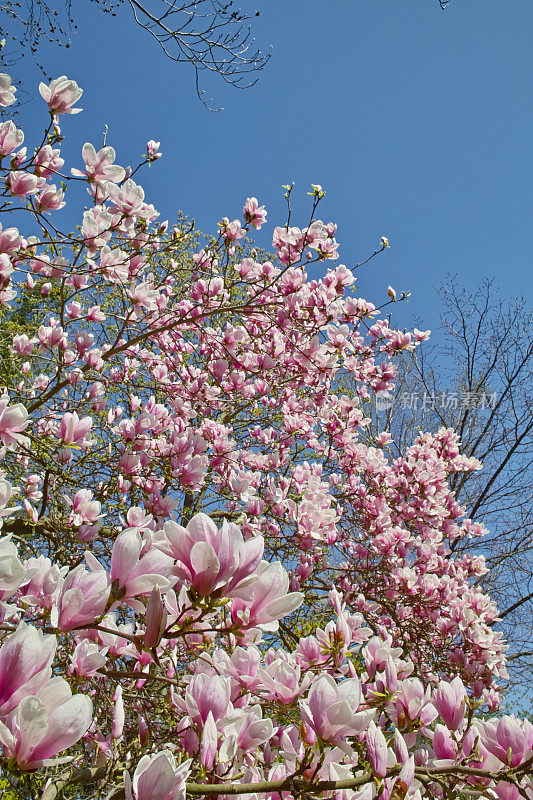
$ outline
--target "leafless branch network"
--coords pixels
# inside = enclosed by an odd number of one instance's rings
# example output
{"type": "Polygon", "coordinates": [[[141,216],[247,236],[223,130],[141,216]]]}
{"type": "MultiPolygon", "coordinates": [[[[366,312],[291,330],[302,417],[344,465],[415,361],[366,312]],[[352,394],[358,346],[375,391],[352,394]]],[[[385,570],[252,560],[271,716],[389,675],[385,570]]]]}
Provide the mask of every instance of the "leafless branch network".
{"type": "Polygon", "coordinates": [[[455,555],[470,552],[485,556],[488,573],[479,580],[499,607],[502,628],[510,645],[509,661],[514,680],[529,682],[532,668],[531,652],[533,609],[533,512],[531,487],[533,480],[533,413],[531,393],[533,358],[532,318],[524,298],[501,299],[492,280],[487,280],[472,293],[460,288],[454,275],[449,277],[438,291],[442,304],[442,327],[414,354],[407,355],[400,369],[395,391],[388,410],[376,412],[375,427],[367,429],[369,438],[385,426],[393,437],[392,451],[394,456],[412,443],[419,431],[435,432],[442,426],[454,429],[460,435],[462,452],[483,463],[483,470],[449,476],[450,485],[467,516],[487,527],[486,536],[452,544],[455,555]]]}
{"type": "Polygon", "coordinates": [[[137,23],[157,41],[166,56],[176,62],[187,62],[193,65],[198,96],[206,103],[204,92],[200,87],[200,74],[204,71],[217,74],[227,83],[240,88],[247,88],[255,84],[258,79],[252,75],[265,66],[271,55],[270,51],[263,53],[256,47],[249,21],[260,15],[258,11],[244,13],[230,2],[223,3],[218,0],[199,0],[187,3],[170,0],[155,0],[151,6],[134,0],[128,0],[137,23]]]}
{"type": "MultiPolygon", "coordinates": [[[[262,69],[270,58],[271,50],[263,52],[256,46],[252,31],[251,21],[260,15],[259,11],[246,12],[235,6],[232,0],[116,0],[92,0],[104,13],[116,16],[122,5],[129,5],[136,23],[157,42],[164,54],[174,62],[189,63],[193,67],[197,94],[204,104],[209,104],[200,85],[201,73],[217,74],[228,84],[245,89],[256,83],[255,73],[262,69]]],[[[9,44],[0,52],[0,69],[11,66],[20,56],[29,51],[46,75],[46,70],[38,60],[39,46],[45,42],[64,47],[70,47],[70,39],[77,26],[72,11],[71,0],[66,0],[63,11],[56,10],[44,0],[0,0],[0,13],[2,33],[9,44]]]]}

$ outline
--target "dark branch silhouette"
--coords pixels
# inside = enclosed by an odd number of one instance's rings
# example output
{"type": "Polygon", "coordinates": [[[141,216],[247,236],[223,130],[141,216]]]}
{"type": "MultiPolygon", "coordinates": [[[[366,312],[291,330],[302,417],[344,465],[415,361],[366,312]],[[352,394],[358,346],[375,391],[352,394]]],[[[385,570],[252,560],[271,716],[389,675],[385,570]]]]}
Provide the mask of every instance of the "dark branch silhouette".
{"type": "MultiPolygon", "coordinates": [[[[528,682],[531,674],[531,638],[533,634],[533,507],[531,501],[533,453],[533,410],[531,406],[531,372],[533,361],[532,319],[524,299],[501,300],[492,280],[487,280],[472,293],[457,285],[456,276],[449,276],[437,291],[442,302],[441,330],[433,331],[429,342],[418,349],[416,357],[407,353],[401,367],[394,394],[382,409],[374,412],[379,418],[380,430],[388,429],[393,437],[392,454],[396,456],[411,443],[420,430],[435,432],[442,427],[453,428],[460,435],[462,452],[481,461],[483,470],[449,476],[450,485],[467,516],[487,527],[488,535],[451,545],[456,556],[467,551],[485,555],[488,573],[479,580],[498,605],[502,626],[509,644],[510,667],[514,680],[528,682]]],[[[378,430],[373,425],[368,431],[369,443],[378,430]]]]}
{"type": "Polygon", "coordinates": [[[533,364],[532,320],[525,301],[521,298],[503,301],[489,279],[471,293],[458,286],[455,277],[449,276],[438,291],[443,305],[441,331],[433,331],[429,342],[418,351],[416,357],[407,354],[401,370],[392,402],[388,410],[378,412],[382,429],[385,415],[393,440],[394,455],[410,443],[420,430],[436,431],[443,426],[453,428],[460,435],[463,453],[482,462],[483,470],[449,477],[450,484],[468,517],[485,525],[489,532],[486,536],[451,545],[456,555],[468,551],[485,555],[488,572],[480,581],[498,605],[503,629],[510,645],[509,653],[513,678],[528,680],[531,673],[531,638],[533,634],[533,512],[531,487],[533,475],[533,410],[531,406],[531,372],[533,364]]]}
{"type": "MultiPolygon", "coordinates": [[[[210,104],[200,84],[202,73],[212,73],[219,76],[228,84],[241,88],[252,86],[257,80],[255,73],[263,68],[270,58],[270,50],[264,53],[256,47],[250,22],[259,15],[259,11],[244,12],[234,6],[233,0],[226,2],[219,0],[142,0],[91,0],[105,13],[114,16],[128,5],[137,24],[155,40],[166,56],[175,62],[190,64],[193,68],[197,94],[205,105],[210,104]]],[[[70,47],[70,38],[77,28],[70,0],[66,0],[63,11],[56,10],[44,0],[0,0],[1,30],[7,44],[0,53],[0,69],[9,67],[25,52],[31,53],[45,74],[46,70],[39,60],[39,46],[46,42],[59,46],[70,47]]]]}

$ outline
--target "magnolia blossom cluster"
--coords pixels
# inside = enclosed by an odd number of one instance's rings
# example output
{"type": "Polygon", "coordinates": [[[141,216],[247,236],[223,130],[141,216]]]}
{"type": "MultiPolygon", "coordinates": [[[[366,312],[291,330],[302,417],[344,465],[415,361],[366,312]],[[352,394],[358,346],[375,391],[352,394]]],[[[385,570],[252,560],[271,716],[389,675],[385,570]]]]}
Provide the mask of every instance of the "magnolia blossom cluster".
{"type": "MultiPolygon", "coordinates": [[[[32,523],[42,518],[63,531],[81,558],[86,543],[105,550],[101,519],[112,514],[116,536],[117,512],[141,496],[145,511],[160,521],[184,502],[200,512],[202,496],[218,497],[230,517],[241,520],[245,532],[264,535],[270,552],[292,561],[291,586],[313,589],[329,565],[343,563],[344,576],[335,576],[355,604],[361,592],[373,603],[374,623],[387,624],[406,646],[420,635],[420,622],[431,646],[416,654],[417,668],[429,676],[451,662],[479,695],[504,676],[503,645],[492,626],[497,610],[468,583],[485,569],[480,559],[448,560],[445,544],[467,531],[445,481],[449,473],[479,468],[477,463],[460,457],[455,435],[445,431],[391,465],[382,449],[363,446],[359,440],[368,422],[364,408],[374,392],[390,389],[395,373],[393,357],[427,337],[427,332],[405,333],[392,329],[373,304],[355,296],[355,274],[343,264],[327,271],[323,278],[310,280],[306,271],[314,263],[337,258],[336,225],[315,220],[306,228],[276,227],[273,240],[277,261],[259,261],[254,251],[239,260],[234,249],[250,228],[261,229],[267,214],[254,196],[243,206],[243,221],[222,219],[218,242],[193,254],[190,273],[176,259],[184,232],[153,224],[158,214],[125,168],[115,163],[115,149],[86,143],[82,149],[83,168],[71,168],[72,180],[86,186],[93,203],[84,213],[79,236],[70,235],[51,257],[46,237],[24,239],[15,227],[1,231],[0,246],[5,264],[2,296],[5,304],[16,301],[11,274],[27,272],[23,295],[46,298],[34,328],[12,337],[13,382],[4,398],[2,441],[11,452],[31,418],[40,448],[28,448],[23,506],[32,523]],[[354,389],[349,396],[335,392],[339,376],[349,375],[354,389]],[[46,470],[49,463],[60,464],[60,470],[46,470]],[[297,542],[296,564],[290,549],[297,542]]],[[[82,91],[64,76],[41,89],[53,119],[47,139],[30,157],[22,146],[25,135],[10,122],[2,125],[2,155],[12,157],[6,172],[6,196],[25,197],[46,232],[47,216],[65,201],[43,208],[44,196],[51,198],[50,183],[63,167],[59,114],[70,112],[82,91]]],[[[155,143],[149,143],[147,161],[153,160],[155,143]]]]}
{"type": "MultiPolygon", "coordinates": [[[[350,614],[335,588],[329,594],[331,621],[310,635],[298,639],[293,650],[267,645],[281,620],[301,606],[303,595],[288,592],[288,577],[281,565],[262,562],[262,537],[245,538],[236,526],[226,523],[219,528],[207,515],[197,514],[185,528],[172,521],[157,529],[152,526],[124,528],[115,541],[108,569],[87,552],[85,565],[67,569],[43,557],[22,559],[9,536],[0,539],[3,636],[0,648],[0,738],[6,770],[30,773],[65,763],[93,763],[95,777],[103,765],[130,798],[141,800],[184,798],[187,781],[227,784],[238,782],[276,785],[297,796],[291,781],[296,776],[311,787],[344,780],[341,794],[351,800],[400,796],[422,800],[429,784],[435,797],[443,797],[447,781],[478,796],[512,800],[533,796],[530,768],[533,755],[533,725],[509,716],[487,721],[475,719],[476,703],[459,677],[427,685],[414,675],[415,668],[383,629],[376,636],[359,613],[350,614]],[[126,746],[131,769],[120,772],[118,764],[126,746]],[[139,744],[144,755],[131,759],[139,744]]],[[[3,481],[3,498],[8,503],[11,488],[3,481]]],[[[258,797],[270,797],[268,790],[255,792],[258,797]]]]}
{"type": "MultiPolygon", "coordinates": [[[[139,167],[160,158],[159,143],[151,139],[138,169],[119,165],[114,147],[84,143],[78,163],[65,170],[60,116],[77,113],[82,90],[64,75],[39,89],[51,119],[42,142],[30,147],[14,121],[0,123],[0,167],[4,216],[0,230],[0,304],[11,338],[3,361],[0,400],[0,522],[0,770],[27,787],[33,773],[45,792],[71,791],[80,767],[95,797],[108,797],[112,788],[130,800],[176,800],[203,792],[200,784],[216,784],[263,800],[317,795],[346,800],[488,797],[509,800],[533,796],[531,781],[532,726],[509,716],[486,716],[500,703],[499,682],[506,679],[505,645],[496,627],[498,610],[478,584],[487,569],[481,556],[452,557],[453,542],[484,534],[483,526],[466,519],[449,486],[448,477],[480,469],[480,463],[461,454],[458,436],[448,429],[419,436],[401,457],[391,458],[387,430],[369,441],[369,410],[376,393],[393,389],[396,356],[426,340],[430,332],[393,329],[384,307],[399,300],[391,286],[378,306],[357,296],[356,269],[341,265],[335,224],[315,218],[323,187],[313,186],[312,220],[302,229],[289,222],[274,229],[271,255],[261,253],[247,238],[265,225],[267,212],[256,197],[246,198],[240,219],[222,218],[217,236],[203,241],[185,219],[173,228],[160,217],[134,178],[139,167]],[[85,209],[73,234],[60,234],[66,187],[85,209]],[[23,212],[28,215],[27,233],[19,232],[23,212]]],[[[0,106],[16,100],[10,77],[0,74],[0,106]]]]}
{"type": "MultiPolygon", "coordinates": [[[[0,612],[5,624],[0,656],[0,740],[9,763],[27,771],[52,763],[50,759],[85,736],[87,741],[102,746],[97,728],[92,724],[93,704],[87,693],[72,694],[68,680],[53,675],[52,664],[57,653],[69,675],[89,689],[92,679],[102,686],[118,660],[130,662],[133,677],[142,678],[145,668],[171,650],[174,658],[184,658],[197,644],[223,635],[227,640],[254,641],[265,631],[277,631],[278,620],[300,607],[303,597],[299,592],[288,592],[289,577],[279,562],[269,563],[262,560],[264,542],[260,536],[245,541],[236,525],[224,523],[220,529],[205,514],[197,514],[185,528],[169,521],[162,529],[127,527],[115,540],[108,570],[88,551],[84,564],[68,569],[43,556],[21,559],[10,535],[0,538],[0,612]],[[119,617],[132,621],[118,627],[119,617]],[[43,629],[56,631],[43,636],[43,629]],[[22,613],[26,621],[18,622],[22,613]]],[[[112,738],[121,738],[125,717],[121,702],[116,703],[112,724],[112,738]]],[[[12,486],[4,479],[1,486],[4,509],[12,496],[12,486]]]]}

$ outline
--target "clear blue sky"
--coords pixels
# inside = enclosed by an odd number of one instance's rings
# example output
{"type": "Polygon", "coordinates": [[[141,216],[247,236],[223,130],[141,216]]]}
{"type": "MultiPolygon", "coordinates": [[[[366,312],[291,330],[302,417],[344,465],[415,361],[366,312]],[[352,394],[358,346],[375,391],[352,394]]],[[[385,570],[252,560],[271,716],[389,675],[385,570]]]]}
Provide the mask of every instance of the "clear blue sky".
{"type": "MultiPolygon", "coordinates": [[[[191,68],[170,63],[134,24],[124,6],[115,20],[87,2],[78,13],[79,30],[69,50],[43,50],[42,57],[53,76],[65,73],[84,87],[83,114],[63,121],[74,155],[86,140],[99,146],[105,122],[109,125],[108,143],[116,147],[120,164],[135,163],[148,138],[160,139],[164,157],[140,178],[149,198],[171,222],[179,208],[195,217],[200,227],[211,233],[222,216],[239,217],[245,196],[255,195],[268,206],[270,226],[285,222],[281,184],[295,180],[295,224],[305,223],[308,184],[321,183],[327,191],[320,217],[338,222],[342,262],[350,266],[370,252],[385,233],[392,248],[360,274],[361,294],[380,302],[388,285],[414,291],[408,314],[398,317],[406,325],[415,314],[429,327],[435,327],[439,309],[431,288],[451,270],[468,286],[494,274],[505,295],[529,292],[533,198],[531,135],[533,127],[533,3],[529,0],[453,0],[444,14],[433,0],[256,0],[263,16],[255,24],[256,39],[266,47],[273,45],[273,55],[256,86],[243,92],[213,81],[208,88],[223,111],[210,114],[195,97],[191,68]]],[[[21,120],[28,129],[45,118],[39,104],[25,106],[21,120]]],[[[28,56],[19,65],[18,74],[34,84],[40,77],[28,56]]]]}

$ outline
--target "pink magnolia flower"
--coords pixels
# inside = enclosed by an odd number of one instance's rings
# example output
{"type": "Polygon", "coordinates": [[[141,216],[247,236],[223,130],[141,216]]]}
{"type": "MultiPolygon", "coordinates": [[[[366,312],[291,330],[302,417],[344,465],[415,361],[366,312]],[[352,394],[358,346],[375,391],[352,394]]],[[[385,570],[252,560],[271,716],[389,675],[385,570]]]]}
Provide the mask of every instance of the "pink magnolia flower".
{"type": "Polygon", "coordinates": [[[232,597],[236,598],[232,604],[232,617],[234,621],[244,628],[258,627],[265,631],[276,631],[279,626],[278,620],[300,607],[304,598],[303,594],[299,592],[288,593],[289,585],[289,575],[279,562],[271,563],[263,562],[257,571],[248,578],[242,581],[232,592],[232,597]]]}
{"type": "Polygon", "coordinates": [[[19,442],[25,441],[25,437],[20,433],[27,428],[29,423],[27,418],[28,414],[25,406],[19,403],[9,407],[9,395],[5,393],[0,396],[0,441],[10,450],[15,448],[19,442]]]}
{"type": "Polygon", "coordinates": [[[173,566],[173,561],[169,556],[157,549],[152,549],[140,556],[144,545],[139,530],[134,528],[122,532],[114,542],[111,558],[110,578],[112,582],[116,581],[121,599],[129,599],[139,595],[150,595],[154,587],[158,586],[164,593],[172,584],[168,577],[173,566]]]}
{"type": "Polygon", "coordinates": [[[459,729],[464,719],[466,712],[466,705],[467,697],[465,688],[459,676],[457,676],[451,682],[441,681],[433,692],[432,699],[433,705],[449,729],[454,731],[459,729]]]}
{"type": "Polygon", "coordinates": [[[69,520],[70,524],[76,527],[83,525],[92,525],[103,516],[100,512],[101,510],[101,502],[92,499],[94,495],[90,489],[80,489],[71,501],[67,497],[67,501],[72,503],[72,510],[69,516],[69,520]]]}
{"type": "Polygon", "coordinates": [[[85,554],[88,561],[94,569],[90,572],[81,565],[70,571],[66,577],[57,601],[57,606],[53,615],[56,626],[59,630],[65,632],[91,624],[101,617],[105,610],[110,591],[107,573],[90,554],[85,554]]]}
{"type": "Polygon", "coordinates": [[[496,722],[482,722],[482,741],[487,750],[498,758],[502,763],[514,768],[518,767],[526,758],[532,755],[533,745],[533,726],[527,719],[522,721],[513,716],[506,715],[496,722]]]}
{"type": "Polygon", "coordinates": [[[385,778],[387,774],[387,759],[388,749],[385,737],[381,729],[371,720],[366,733],[366,742],[367,752],[372,770],[375,776],[385,778]]]}
{"type": "Polygon", "coordinates": [[[144,189],[129,178],[119,187],[110,182],[106,187],[110,199],[113,203],[113,210],[122,214],[127,217],[132,216],[144,216],[146,205],[143,201],[145,196],[144,189]]]}
{"type": "Polygon", "coordinates": [[[224,522],[221,529],[217,529],[216,524],[206,515],[201,513],[194,516],[185,529],[174,522],[167,522],[164,527],[164,540],[158,543],[158,547],[177,561],[175,574],[189,583],[201,596],[231,596],[234,589],[240,581],[254,573],[260,563],[264,546],[263,537],[255,537],[245,542],[239,528],[231,523],[224,522]]]}
{"type": "Polygon", "coordinates": [[[199,758],[200,764],[210,771],[213,767],[218,747],[218,732],[212,711],[209,711],[203,726],[200,743],[199,754],[199,758]]]}
{"type": "Polygon", "coordinates": [[[415,339],[419,342],[424,341],[429,339],[431,332],[431,330],[421,331],[416,328],[414,328],[414,333],[415,339]]]}
{"type": "Polygon", "coordinates": [[[27,147],[23,147],[12,156],[11,163],[11,168],[14,169],[18,168],[22,165],[25,160],[27,156],[27,147]]]}
{"type": "Polygon", "coordinates": [[[263,687],[267,690],[265,694],[266,699],[273,700],[289,705],[306,689],[310,681],[310,677],[302,686],[300,685],[301,669],[299,665],[290,663],[286,660],[282,659],[275,659],[263,669],[259,669],[257,675],[263,687]]]}
{"type": "Polygon", "coordinates": [[[323,642],[322,644],[315,635],[306,637],[301,637],[299,641],[298,647],[295,653],[297,655],[298,661],[302,666],[315,666],[328,660],[330,656],[324,652],[323,642]]]}
{"type": "Polygon", "coordinates": [[[19,353],[23,355],[30,355],[32,351],[37,340],[34,338],[30,339],[26,334],[22,334],[13,336],[13,351],[19,353]]]}
{"type": "Polygon", "coordinates": [[[63,190],[57,190],[56,185],[50,185],[36,197],[36,201],[38,210],[43,213],[49,213],[53,211],[62,209],[67,203],[63,200],[64,194],[63,190]]]}
{"type": "Polygon", "coordinates": [[[436,758],[447,763],[456,759],[457,753],[457,745],[453,738],[450,730],[443,725],[437,723],[433,732],[432,744],[436,758]]]}
{"type": "MultiPolygon", "coordinates": [[[[337,249],[339,245],[337,241],[333,238],[327,238],[317,243],[316,248],[319,259],[330,259],[334,260],[340,257],[338,253],[337,249]]],[[[308,246],[313,247],[313,244],[308,246]]]]}
{"type": "Polygon", "coordinates": [[[528,797],[529,800],[533,795],[533,783],[529,780],[529,786],[524,788],[527,794],[521,793],[517,785],[504,781],[499,781],[494,788],[494,791],[499,800],[520,800],[521,797],[528,797]]]}
{"type": "Polygon", "coordinates": [[[17,128],[11,120],[0,124],[0,157],[6,156],[13,152],[17,147],[21,146],[24,140],[24,134],[22,130],[17,128]]]}
{"type": "Polygon", "coordinates": [[[10,172],[7,180],[8,188],[13,195],[23,198],[41,191],[45,185],[45,180],[31,173],[16,170],[10,172]]]}
{"type": "MultiPolygon", "coordinates": [[[[273,247],[278,249],[286,245],[293,247],[296,247],[301,250],[302,244],[304,239],[304,235],[299,227],[291,227],[287,228],[279,226],[274,229],[273,236],[273,247]]],[[[306,238],[306,241],[312,241],[314,238],[310,229],[306,238]]]]}
{"type": "Polygon", "coordinates": [[[83,90],[79,88],[76,82],[67,78],[66,76],[60,76],[59,78],[52,80],[48,86],[41,82],[39,86],[39,92],[47,104],[52,114],[74,114],[79,113],[82,109],[72,107],[83,94],[83,90]]]}
{"type": "Polygon", "coordinates": [[[149,161],[154,161],[158,159],[163,155],[159,151],[160,143],[153,140],[149,140],[146,145],[147,149],[147,157],[149,161]]]}
{"type": "Polygon", "coordinates": [[[405,678],[413,672],[413,666],[411,662],[404,662],[399,659],[403,649],[396,647],[392,647],[393,641],[391,636],[383,631],[381,636],[375,636],[370,639],[366,647],[361,651],[365,661],[366,670],[372,679],[377,672],[385,670],[388,663],[392,661],[401,677],[405,678]]]}
{"type": "Polygon", "coordinates": [[[80,357],[82,357],[85,355],[86,351],[93,347],[95,340],[94,334],[90,333],[87,331],[81,331],[75,335],[75,343],[77,352],[80,357]]]}
{"type": "Polygon", "coordinates": [[[11,260],[9,256],[5,253],[0,253],[0,288],[3,287],[9,286],[12,273],[14,272],[14,268],[11,260]]]}
{"type": "Polygon", "coordinates": [[[48,681],[51,675],[51,665],[56,649],[56,638],[52,635],[44,636],[41,631],[21,621],[15,632],[6,637],[0,649],[0,714],[5,715],[14,709],[24,696],[34,693],[48,681]]]}
{"type": "Polygon", "coordinates": [[[67,349],[68,344],[67,337],[62,326],[56,324],[57,320],[54,320],[54,324],[48,325],[50,326],[41,325],[38,330],[38,335],[39,341],[43,349],[51,349],[57,347],[64,351],[67,349]]]}
{"type": "Polygon", "coordinates": [[[90,635],[93,639],[97,637],[98,642],[103,645],[111,656],[123,656],[131,647],[129,639],[134,633],[134,624],[126,623],[117,624],[115,613],[110,613],[105,615],[102,620],[102,626],[106,628],[107,632],[100,631],[96,634],[86,630],[83,635],[88,636],[90,635]]]}
{"type": "Polygon", "coordinates": [[[0,222],[0,253],[14,254],[22,247],[23,239],[17,228],[12,227],[4,229],[3,230],[0,222]]]}
{"type": "Polygon", "coordinates": [[[35,695],[24,697],[7,719],[5,725],[0,722],[0,740],[8,757],[15,759],[18,766],[24,770],[33,770],[43,765],[46,761],[77,742],[86,732],[92,722],[92,703],[88,696],[80,694],[72,696],[68,683],[59,677],[50,679],[35,695]]]}
{"type": "Polygon", "coordinates": [[[83,213],[83,219],[81,231],[89,251],[89,255],[92,255],[110,239],[112,234],[111,229],[113,225],[113,216],[104,206],[98,205],[83,213]]]}
{"type": "Polygon", "coordinates": [[[58,437],[63,441],[65,445],[78,445],[84,449],[94,442],[92,439],[86,438],[92,426],[92,419],[89,415],[80,420],[76,411],[65,413],[62,418],[57,433],[58,437]]]}
{"type": "Polygon", "coordinates": [[[224,659],[224,665],[223,669],[224,673],[228,675],[249,691],[255,690],[262,684],[258,677],[258,672],[261,661],[261,652],[254,646],[252,645],[246,648],[236,647],[233,651],[229,659],[221,651],[217,651],[217,655],[224,659]]]}
{"type": "Polygon", "coordinates": [[[267,213],[264,205],[260,207],[257,198],[252,197],[247,199],[244,205],[243,210],[244,219],[247,224],[251,224],[255,229],[259,230],[266,220],[267,213]]]}
{"type": "Polygon", "coordinates": [[[100,257],[100,267],[105,278],[112,283],[124,283],[128,280],[129,274],[129,260],[126,252],[118,248],[111,249],[108,245],[104,245],[101,250],[100,257]]]}
{"type": "Polygon", "coordinates": [[[114,705],[111,732],[111,737],[114,739],[120,739],[123,733],[125,721],[125,710],[123,696],[123,690],[120,684],[116,688],[112,698],[114,705]]]}
{"type": "Polygon", "coordinates": [[[63,580],[64,575],[68,572],[68,567],[60,567],[41,554],[39,557],[31,557],[25,560],[24,565],[27,575],[31,577],[24,585],[21,597],[27,604],[41,608],[51,609],[63,580]]]}
{"type": "Polygon", "coordinates": [[[237,746],[244,752],[251,752],[272,738],[274,731],[272,719],[262,719],[262,710],[260,705],[256,705],[251,707],[242,720],[238,722],[236,726],[238,730],[237,739],[237,746]]]}
{"type": "Polygon", "coordinates": [[[0,73],[0,106],[6,107],[12,105],[15,101],[16,87],[12,86],[12,81],[10,76],[4,73],[0,73]]]}
{"type": "MultiPolygon", "coordinates": [[[[414,780],[414,775],[415,765],[414,756],[410,756],[404,763],[400,772],[396,780],[394,786],[398,785],[401,787],[402,783],[406,785],[409,789],[414,780]]],[[[417,795],[413,795],[414,798],[417,795]]]]}
{"type": "Polygon", "coordinates": [[[89,183],[99,183],[105,180],[111,181],[115,183],[119,183],[125,178],[125,170],[120,166],[114,164],[116,156],[114,148],[107,146],[97,152],[91,143],[85,143],[82,150],[82,156],[86,166],[84,171],[74,168],[71,169],[72,175],[79,177],[86,178],[89,183]]]}
{"type": "Polygon", "coordinates": [[[76,301],[73,301],[66,306],[67,313],[71,319],[75,319],[81,316],[83,309],[82,304],[76,301]]]}
{"type": "Polygon", "coordinates": [[[152,282],[142,282],[127,290],[128,295],[130,298],[137,314],[143,308],[149,311],[157,310],[157,301],[160,296],[158,290],[154,288],[152,282]]]}
{"type": "Polygon", "coordinates": [[[396,331],[389,337],[389,343],[385,348],[390,351],[413,350],[411,334],[409,332],[405,333],[400,331],[396,331]]]}
{"type": "Polygon", "coordinates": [[[185,783],[190,771],[191,758],[177,767],[173,753],[168,750],[164,750],[152,756],[146,755],[141,758],[134,773],[132,782],[129,773],[124,772],[124,784],[126,800],[185,800],[185,783]]]}
{"type": "Polygon", "coordinates": [[[42,177],[48,177],[52,174],[59,171],[64,166],[64,160],[60,156],[60,150],[57,148],[52,148],[51,145],[43,145],[33,158],[33,166],[35,174],[42,177]]]}
{"type": "Polygon", "coordinates": [[[210,713],[215,722],[224,717],[230,708],[231,683],[229,678],[202,672],[197,672],[190,680],[185,692],[184,705],[193,722],[204,725],[210,713]]]}
{"type": "Polygon", "coordinates": [[[76,647],[71,657],[71,659],[69,671],[77,675],[87,677],[93,677],[97,675],[99,670],[105,667],[107,659],[106,654],[108,648],[101,648],[95,643],[87,639],[83,639],[76,647]]]}
{"type": "Polygon", "coordinates": [[[9,515],[21,507],[6,509],[7,505],[14,494],[13,488],[11,483],[3,478],[0,478],[0,529],[2,525],[1,518],[9,515]]]}
{"type": "Polygon", "coordinates": [[[306,727],[306,738],[311,744],[317,736],[324,742],[335,743],[347,736],[353,736],[362,731],[367,725],[370,717],[368,713],[357,711],[362,699],[361,687],[359,681],[355,678],[345,680],[338,684],[334,680],[330,675],[323,675],[315,680],[311,686],[307,700],[299,702],[302,722],[306,727]]]}
{"type": "Polygon", "coordinates": [[[408,725],[413,722],[423,725],[428,725],[436,719],[437,715],[437,711],[430,701],[431,693],[429,688],[425,688],[420,680],[416,678],[409,678],[401,681],[395,700],[395,707],[391,712],[391,716],[398,728],[402,728],[403,725],[408,725]]]}
{"type": "Polygon", "coordinates": [[[400,732],[396,729],[394,736],[393,747],[396,758],[399,763],[404,764],[408,761],[409,757],[409,753],[406,742],[404,738],[400,732]]]}
{"type": "MultiPolygon", "coordinates": [[[[10,536],[0,538],[0,600],[9,598],[22,584],[28,580],[29,576],[26,575],[26,570],[18,557],[18,551],[16,545],[10,541],[10,536]]],[[[7,481],[0,481],[0,492],[4,489],[5,483],[9,485],[7,481]]],[[[0,510],[0,517],[4,513],[0,510]]]]}
{"type": "Polygon", "coordinates": [[[219,223],[221,230],[221,234],[227,242],[234,242],[245,236],[246,232],[242,227],[240,221],[236,219],[230,222],[228,218],[224,218],[221,223],[219,223]]]}

